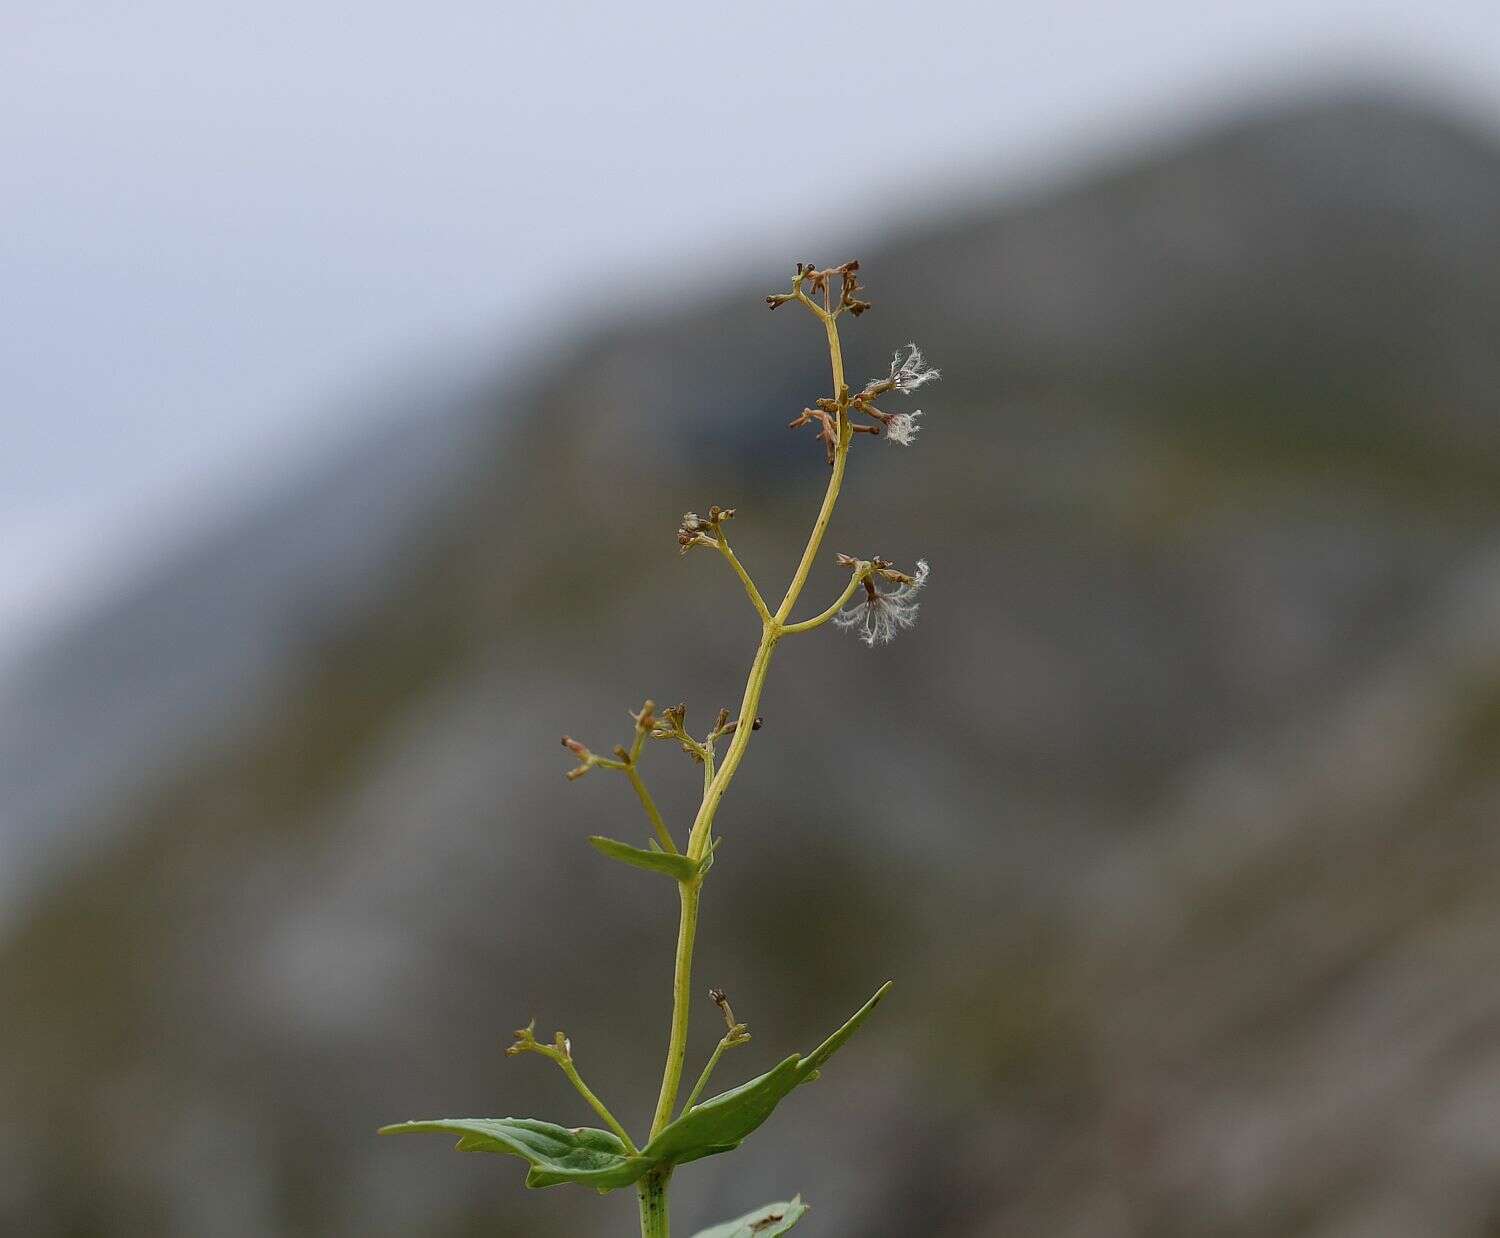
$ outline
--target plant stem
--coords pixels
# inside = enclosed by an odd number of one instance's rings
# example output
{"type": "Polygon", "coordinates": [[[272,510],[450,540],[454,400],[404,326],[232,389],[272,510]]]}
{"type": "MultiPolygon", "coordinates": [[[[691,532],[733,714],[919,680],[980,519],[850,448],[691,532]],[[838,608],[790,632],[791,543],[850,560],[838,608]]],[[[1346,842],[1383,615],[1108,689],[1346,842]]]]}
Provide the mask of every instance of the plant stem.
{"type": "Polygon", "coordinates": [[[738,716],[742,722],[736,729],[722,762],[707,788],[689,836],[687,855],[691,858],[701,860],[706,849],[710,829],[719,804],[743,757],[754,730],[749,721],[757,717],[759,703],[772,655],[781,635],[779,627],[767,625],[763,628],[761,640],[752,663],[738,716]]]}
{"type": "Polygon", "coordinates": [[[638,1185],[642,1238],[669,1238],[669,1220],[667,1202],[667,1184],[670,1171],[658,1171],[647,1175],[638,1185]]]}
{"type": "Polygon", "coordinates": [[[652,1139],[670,1122],[679,1090],[686,1048],[690,1004],[691,972],[701,890],[701,878],[688,882],[679,882],[681,912],[675,960],[673,995],[673,1010],[666,1067],[650,1134],[652,1139]]]}
{"type": "MultiPolygon", "coordinates": [[[[689,835],[686,856],[701,862],[710,843],[714,815],[748,747],[772,655],[784,631],[783,624],[800,596],[821,546],[842,486],[852,432],[846,410],[847,392],[836,317],[798,292],[800,298],[825,325],[838,412],[838,432],[831,477],[809,539],[776,615],[762,619],[762,635],[748,675],[739,715],[740,723],[721,764],[705,787],[704,796],[689,835]]],[[[679,883],[681,917],[676,951],[671,1028],[663,1078],[651,1130],[652,1139],[670,1123],[680,1089],[686,1053],[691,996],[691,973],[702,879],[679,883]]],[[[665,1234],[665,1184],[660,1183],[661,1230],[647,1231],[647,1187],[641,1187],[643,1234],[665,1234]]]]}
{"type": "Polygon", "coordinates": [[[677,854],[677,847],[654,801],[646,787],[636,767],[636,763],[633,759],[624,768],[652,825],[658,840],[665,851],[670,854],[677,854]]]}
{"type": "Polygon", "coordinates": [[[782,625],[783,634],[796,634],[812,630],[831,620],[841,609],[869,574],[871,569],[869,564],[862,564],[855,572],[839,597],[830,607],[815,617],[795,623],[782,625]]]}
{"type": "Polygon", "coordinates": [[[729,545],[725,531],[721,528],[718,532],[718,543],[720,552],[740,579],[748,597],[763,623],[769,621],[770,615],[768,608],[753,580],[738,559],[729,545]]]}
{"type": "Polygon", "coordinates": [[[682,1116],[690,1111],[705,1089],[710,1078],[724,1052],[729,1045],[728,1036],[720,1040],[713,1051],[709,1060],[682,1108],[682,1116]]]}
{"type": "Polygon", "coordinates": [[[629,1154],[636,1156],[638,1149],[627,1132],[610,1111],[582,1079],[570,1058],[561,1054],[555,1059],[575,1088],[615,1135],[620,1139],[629,1154]]]}
{"type": "Polygon", "coordinates": [[[838,437],[832,476],[816,521],[803,555],[783,600],[774,617],[777,626],[784,623],[800,595],[822,542],[841,488],[852,431],[845,408],[847,388],[844,373],[840,342],[835,317],[814,307],[814,312],[823,320],[828,339],[834,383],[835,399],[838,403],[838,437]]]}

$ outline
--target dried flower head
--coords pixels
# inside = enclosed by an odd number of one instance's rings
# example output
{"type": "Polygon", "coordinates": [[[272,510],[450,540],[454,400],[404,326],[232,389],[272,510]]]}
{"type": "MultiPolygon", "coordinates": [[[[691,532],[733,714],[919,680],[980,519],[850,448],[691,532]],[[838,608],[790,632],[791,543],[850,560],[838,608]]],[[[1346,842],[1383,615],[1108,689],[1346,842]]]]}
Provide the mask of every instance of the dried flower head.
{"type": "Polygon", "coordinates": [[[870,647],[891,641],[898,631],[912,627],[916,620],[919,604],[912,600],[924,585],[930,570],[926,560],[919,560],[915,576],[894,571],[886,561],[876,559],[876,569],[864,581],[865,597],[853,607],[841,611],[831,620],[838,628],[853,631],[870,647]],[[886,591],[878,590],[874,581],[877,576],[896,582],[896,588],[886,591]]]}
{"type": "Polygon", "coordinates": [[[920,408],[910,413],[893,414],[880,409],[875,402],[879,397],[892,392],[909,395],[926,383],[942,377],[940,371],[927,365],[923,353],[915,343],[908,343],[905,357],[899,348],[893,355],[888,375],[870,380],[849,402],[849,411],[864,415],[879,423],[876,427],[854,424],[853,429],[878,434],[883,431],[890,441],[905,446],[911,445],[920,429],[916,421],[922,414],[920,408]]]}
{"type": "Polygon", "coordinates": [[[922,410],[918,409],[909,414],[899,414],[891,415],[885,426],[887,441],[905,446],[910,446],[921,427],[916,424],[916,419],[922,415],[922,410]]]}
{"type": "Polygon", "coordinates": [[[578,759],[579,763],[576,767],[566,772],[564,776],[571,781],[575,781],[589,772],[593,767],[597,759],[593,753],[583,744],[570,736],[564,735],[561,739],[562,745],[578,759]]]}
{"type": "Polygon", "coordinates": [[[640,711],[626,711],[632,719],[638,732],[651,732],[656,727],[656,719],[654,715],[655,703],[649,698],[644,701],[640,711]]]}
{"type": "Polygon", "coordinates": [[[712,505],[706,518],[691,512],[684,513],[677,534],[681,554],[685,554],[696,545],[718,548],[722,534],[721,525],[735,516],[736,509],[712,505]]]}
{"type": "Polygon", "coordinates": [[[695,546],[717,547],[718,541],[708,532],[713,526],[693,512],[684,513],[677,534],[681,554],[685,554],[695,546]]]}
{"type": "Polygon", "coordinates": [[[899,348],[893,354],[889,375],[885,381],[890,388],[909,395],[926,383],[941,378],[941,371],[926,366],[923,354],[915,342],[907,344],[908,354],[903,360],[899,348]]]}

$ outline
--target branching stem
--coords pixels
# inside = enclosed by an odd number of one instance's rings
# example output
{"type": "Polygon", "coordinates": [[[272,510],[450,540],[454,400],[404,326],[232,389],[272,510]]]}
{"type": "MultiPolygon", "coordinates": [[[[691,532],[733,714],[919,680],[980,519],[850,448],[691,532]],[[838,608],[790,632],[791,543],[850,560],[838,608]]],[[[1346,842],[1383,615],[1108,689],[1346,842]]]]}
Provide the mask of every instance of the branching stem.
{"type": "MultiPolygon", "coordinates": [[[[749,672],[739,713],[740,723],[716,772],[706,778],[705,794],[690,831],[686,853],[691,860],[702,861],[710,844],[714,817],[747,749],[753,730],[749,720],[755,719],[774,649],[787,630],[783,625],[802,592],[826,534],[841,489],[853,434],[847,413],[848,397],[836,317],[804,294],[798,284],[795,294],[826,327],[838,420],[838,431],[830,480],[804,550],[776,614],[762,618],[761,638],[749,672]]],[[[702,879],[679,883],[681,914],[674,969],[673,1010],[666,1061],[650,1135],[654,1137],[671,1121],[680,1089],[685,1060],[690,1006],[691,972],[702,879]]]]}
{"type": "Polygon", "coordinates": [[[511,1055],[528,1052],[536,1053],[553,1061],[558,1065],[575,1088],[606,1125],[621,1141],[629,1154],[636,1155],[639,1150],[627,1132],[607,1107],[582,1079],[571,1056],[571,1048],[564,1033],[557,1033],[555,1044],[551,1045],[535,1041],[529,1027],[517,1033],[518,1043],[506,1051],[511,1055]]]}
{"type": "Polygon", "coordinates": [[[869,575],[872,568],[869,563],[861,563],[853,573],[846,587],[835,602],[823,612],[813,618],[795,623],[783,625],[781,630],[785,634],[795,634],[813,630],[832,619],[844,606],[862,583],[869,575]]]}

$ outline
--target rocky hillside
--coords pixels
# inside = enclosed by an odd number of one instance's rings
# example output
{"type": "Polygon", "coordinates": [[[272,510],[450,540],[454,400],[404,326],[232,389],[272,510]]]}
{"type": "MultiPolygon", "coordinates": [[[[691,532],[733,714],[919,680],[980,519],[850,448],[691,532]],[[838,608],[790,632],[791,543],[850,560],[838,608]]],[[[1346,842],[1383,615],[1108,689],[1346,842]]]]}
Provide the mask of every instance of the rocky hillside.
{"type": "MultiPolygon", "coordinates": [[[[1265,116],[1026,195],[967,204],[859,249],[876,309],[852,327],[853,374],[880,373],[893,345],[917,338],[945,371],[913,450],[861,441],[829,548],[933,563],[919,628],[880,652],[826,632],[779,652],[758,737],[720,822],[725,841],[707,896],[699,983],[728,987],[756,1038],[727,1069],[747,1075],[818,1039],[889,974],[898,988],[860,1040],[738,1153],[685,1169],[676,1192],[682,1231],[802,1189],[815,1235],[1472,1236],[1500,1223],[1500,150],[1438,117],[1364,97],[1265,116]]],[[[344,460],[235,536],[267,564],[256,658],[233,622],[237,557],[206,552],[71,637],[28,693],[1,730],[7,771],[30,771],[27,839],[79,838],[0,939],[0,1229],[33,1235],[527,1235],[629,1233],[632,1201],[521,1190],[515,1164],[370,1135],[382,1121],[457,1111],[586,1119],[544,1064],[499,1055],[514,1025],[566,1026],[589,1077],[639,1125],[654,1098],[675,923],[656,881],[609,867],[581,839],[637,831],[628,789],[599,776],[564,784],[563,730],[608,748],[642,695],[685,701],[700,722],[735,699],[755,633],[737,586],[714,561],[678,557],[672,531],[683,509],[735,504],[741,557],[768,583],[789,570],[825,471],[814,445],[783,425],[827,380],[813,325],[759,301],[786,277],[779,269],[710,301],[616,318],[520,378],[508,371],[355,470],[344,460]],[[95,761],[117,792],[50,799],[34,752],[86,780],[57,750],[95,702],[113,703],[133,759],[100,730],[95,761]],[[278,571],[315,542],[362,572],[278,571]]],[[[690,808],[694,771],[657,749],[651,771],[669,817],[690,808]]],[[[830,557],[813,576],[809,606],[840,583],[830,557]]],[[[706,1001],[693,1054],[715,1040],[706,1001]]]]}

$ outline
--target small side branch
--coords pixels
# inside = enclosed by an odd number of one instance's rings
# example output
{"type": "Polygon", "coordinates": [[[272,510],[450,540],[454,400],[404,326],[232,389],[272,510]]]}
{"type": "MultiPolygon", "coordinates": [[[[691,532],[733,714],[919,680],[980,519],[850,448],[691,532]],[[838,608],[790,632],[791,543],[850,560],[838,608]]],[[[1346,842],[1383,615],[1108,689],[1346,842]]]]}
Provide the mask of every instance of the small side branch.
{"type": "Polygon", "coordinates": [[[658,842],[668,854],[678,854],[678,849],[655,803],[639,773],[636,763],[633,759],[624,769],[651,823],[658,842]]]}
{"type": "Polygon", "coordinates": [[[726,996],[721,989],[712,989],[710,995],[725,1017],[728,1030],[715,1047],[708,1062],[685,1102],[679,1116],[684,1116],[691,1111],[705,1089],[720,1059],[725,1051],[748,1042],[751,1038],[746,1024],[736,1022],[726,996]]]}
{"type": "Polygon", "coordinates": [[[696,1103],[705,1089],[723,1053],[729,1045],[728,1038],[726,1037],[720,1040],[713,1051],[708,1062],[689,1095],[679,1116],[684,1116],[693,1109],[696,1103]]]}
{"type": "Polygon", "coordinates": [[[738,559],[729,544],[725,526],[736,514],[736,509],[712,505],[704,518],[692,512],[685,513],[679,527],[677,536],[681,554],[685,554],[696,547],[707,547],[715,549],[724,557],[740,580],[763,625],[768,625],[771,619],[769,609],[753,580],[738,559]]]}
{"type": "Polygon", "coordinates": [[[737,558],[728,542],[727,537],[721,529],[717,538],[718,549],[739,578],[751,603],[763,624],[770,624],[771,614],[763,598],[753,580],[737,558]]]}
{"type": "Polygon", "coordinates": [[[813,618],[795,623],[783,625],[780,630],[788,635],[814,630],[831,620],[848,602],[858,588],[868,577],[873,568],[871,562],[857,561],[854,565],[854,570],[848,583],[838,599],[828,608],[813,618]]]}
{"type": "Polygon", "coordinates": [[[595,753],[569,736],[562,737],[562,744],[579,759],[579,764],[564,776],[574,781],[596,767],[626,773],[652,826],[659,844],[668,854],[679,854],[677,846],[639,772],[638,761],[645,742],[658,724],[652,700],[646,700],[639,712],[629,711],[636,726],[631,749],[616,746],[613,759],[595,753]]]}
{"type": "Polygon", "coordinates": [[[508,1056],[514,1056],[527,1052],[537,1053],[555,1062],[580,1094],[606,1125],[620,1140],[630,1155],[637,1155],[639,1150],[623,1127],[604,1104],[582,1079],[571,1057],[571,1042],[562,1031],[557,1032],[551,1045],[543,1044],[534,1038],[534,1023],[516,1031],[516,1042],[505,1050],[508,1056]]]}

